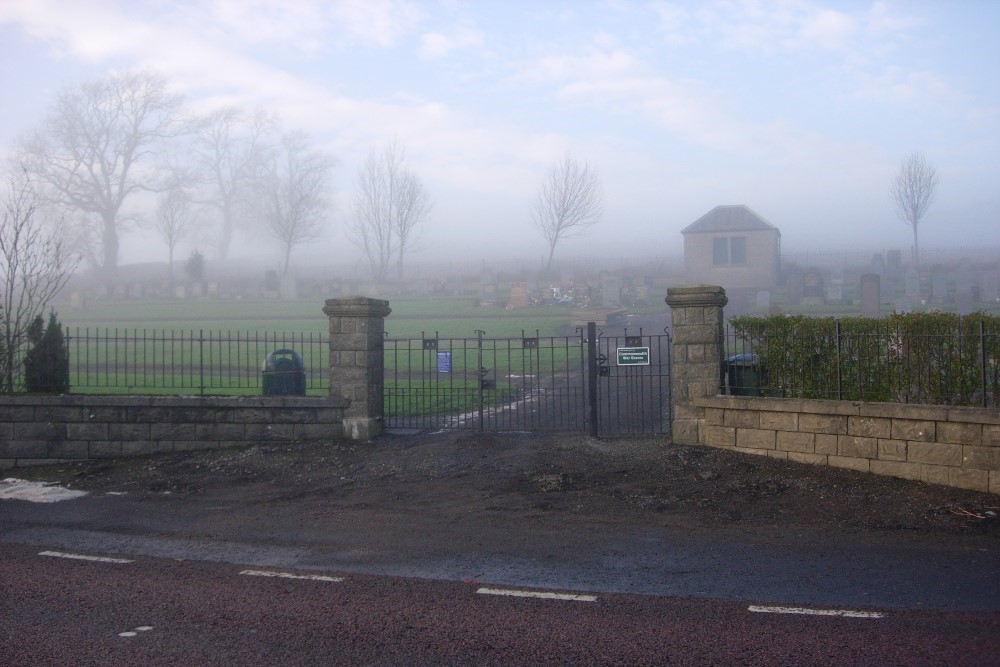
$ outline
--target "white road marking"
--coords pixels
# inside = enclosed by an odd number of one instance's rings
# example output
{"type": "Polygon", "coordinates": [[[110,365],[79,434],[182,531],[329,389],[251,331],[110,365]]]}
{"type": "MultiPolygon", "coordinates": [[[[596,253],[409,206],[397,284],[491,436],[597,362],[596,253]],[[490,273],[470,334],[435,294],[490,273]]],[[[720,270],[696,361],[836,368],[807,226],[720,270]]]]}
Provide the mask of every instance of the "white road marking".
{"type": "Polygon", "coordinates": [[[128,559],[93,556],[50,551],[44,551],[37,554],[41,556],[55,557],[78,560],[90,561],[94,562],[113,563],[123,564],[132,563],[133,561],[128,559]]]}
{"type": "Polygon", "coordinates": [[[242,575],[262,577],[269,577],[318,581],[331,582],[337,583],[344,581],[344,577],[337,577],[321,575],[304,575],[282,572],[265,571],[255,570],[243,570],[238,574],[242,575]]]}
{"type": "Polygon", "coordinates": [[[760,613],[793,614],[802,615],[831,616],[853,618],[883,618],[885,614],[878,612],[873,612],[850,610],[824,609],[817,609],[793,607],[771,606],[762,606],[752,605],[747,609],[751,612],[760,613]]]}
{"type": "Polygon", "coordinates": [[[135,628],[131,631],[127,631],[119,633],[118,636],[123,637],[132,637],[136,636],[141,632],[146,632],[151,630],[154,628],[151,626],[140,626],[135,628]]]}
{"type": "Polygon", "coordinates": [[[475,591],[479,594],[505,596],[560,600],[591,602],[596,601],[597,597],[593,595],[579,594],[572,594],[532,591],[520,590],[497,589],[491,588],[483,587],[475,591]]]}

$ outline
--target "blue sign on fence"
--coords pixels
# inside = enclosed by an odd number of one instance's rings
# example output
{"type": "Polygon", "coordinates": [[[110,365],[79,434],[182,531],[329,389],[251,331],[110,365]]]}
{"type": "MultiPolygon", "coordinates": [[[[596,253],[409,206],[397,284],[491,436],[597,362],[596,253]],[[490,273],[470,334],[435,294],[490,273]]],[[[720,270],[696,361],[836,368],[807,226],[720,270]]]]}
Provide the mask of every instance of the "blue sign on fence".
{"type": "Polygon", "coordinates": [[[450,373],[452,368],[451,355],[451,351],[439,351],[437,354],[437,373],[450,373]]]}

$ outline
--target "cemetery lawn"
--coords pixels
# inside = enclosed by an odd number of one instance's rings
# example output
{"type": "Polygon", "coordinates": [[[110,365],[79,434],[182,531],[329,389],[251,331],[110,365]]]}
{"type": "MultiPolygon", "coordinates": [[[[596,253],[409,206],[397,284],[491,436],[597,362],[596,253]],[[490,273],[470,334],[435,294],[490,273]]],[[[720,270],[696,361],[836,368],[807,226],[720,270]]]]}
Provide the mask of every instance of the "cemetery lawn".
{"type": "MultiPolygon", "coordinates": [[[[315,300],[205,300],[107,300],[89,302],[85,311],[73,311],[65,304],[55,306],[61,323],[73,329],[112,330],[232,331],[306,333],[326,333],[329,321],[322,311],[323,302],[315,300]]],[[[486,331],[485,337],[500,338],[540,335],[545,336],[574,334],[571,324],[577,311],[564,306],[538,306],[507,311],[503,308],[480,306],[474,297],[430,297],[394,296],[389,299],[391,312],[384,325],[389,338],[439,337],[444,338],[475,338],[477,329],[486,331]]]]}

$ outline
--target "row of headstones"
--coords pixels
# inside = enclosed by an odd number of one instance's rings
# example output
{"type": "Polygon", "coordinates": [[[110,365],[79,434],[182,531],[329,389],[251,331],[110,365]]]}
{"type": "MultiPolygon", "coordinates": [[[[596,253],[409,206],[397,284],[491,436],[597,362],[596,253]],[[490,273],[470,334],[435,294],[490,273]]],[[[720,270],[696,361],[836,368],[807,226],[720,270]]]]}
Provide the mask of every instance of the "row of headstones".
{"type": "MultiPolygon", "coordinates": [[[[580,294],[585,294],[587,304],[598,307],[618,307],[624,305],[624,294],[628,294],[637,301],[649,301],[654,279],[648,276],[638,276],[627,279],[620,276],[607,274],[599,277],[599,286],[579,285],[574,289],[580,294]]],[[[533,295],[544,299],[554,298],[554,293],[548,285],[544,286],[537,280],[513,283],[510,289],[509,305],[514,308],[526,307],[533,295]]],[[[482,303],[495,303],[499,285],[491,272],[485,272],[481,277],[479,295],[482,303]]],[[[563,281],[563,285],[573,284],[572,276],[563,281]]]]}
{"type": "MultiPolygon", "coordinates": [[[[956,271],[951,291],[948,271],[934,269],[929,273],[927,289],[922,286],[919,272],[912,268],[904,272],[902,283],[895,276],[876,273],[864,274],[879,277],[881,304],[894,304],[900,296],[913,303],[996,303],[1000,297],[1000,272],[995,269],[975,271],[969,265],[960,265],[956,271]]],[[[786,285],[790,305],[801,305],[839,304],[845,302],[845,284],[843,270],[832,270],[827,281],[819,271],[809,271],[789,276],[786,285]]]]}
{"type": "Polygon", "coordinates": [[[354,294],[366,288],[355,282],[330,282],[304,285],[290,277],[279,281],[277,285],[265,285],[235,282],[208,281],[204,283],[176,284],[171,287],[168,282],[144,283],[102,283],[89,290],[74,290],[69,295],[69,306],[72,311],[85,311],[89,300],[181,299],[211,298],[216,299],[270,298],[293,299],[319,295],[336,297],[354,294]]]}

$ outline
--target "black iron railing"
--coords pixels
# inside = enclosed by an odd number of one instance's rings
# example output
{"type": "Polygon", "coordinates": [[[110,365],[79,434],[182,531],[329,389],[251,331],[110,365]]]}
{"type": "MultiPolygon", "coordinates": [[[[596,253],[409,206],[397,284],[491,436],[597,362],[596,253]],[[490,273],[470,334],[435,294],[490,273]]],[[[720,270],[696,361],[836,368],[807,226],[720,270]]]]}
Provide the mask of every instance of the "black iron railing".
{"type": "Polygon", "coordinates": [[[964,318],[947,327],[907,327],[888,319],[875,322],[858,318],[849,320],[820,319],[798,327],[794,321],[787,326],[770,326],[767,320],[727,327],[725,335],[725,360],[720,374],[723,393],[785,397],[992,407],[1000,406],[1000,325],[992,318],[964,318]]]}
{"type": "MultiPolygon", "coordinates": [[[[301,354],[306,395],[326,395],[329,387],[328,375],[329,338],[322,334],[289,332],[196,331],[76,328],[65,328],[64,339],[68,359],[69,389],[71,393],[140,394],[252,395],[262,393],[264,375],[263,364],[268,355],[278,350],[289,349],[301,354]]],[[[26,391],[23,366],[19,363],[14,365],[13,392],[26,391]]],[[[17,358],[23,358],[25,350],[21,350],[17,358]]]]}

